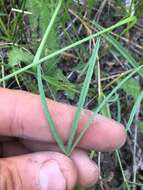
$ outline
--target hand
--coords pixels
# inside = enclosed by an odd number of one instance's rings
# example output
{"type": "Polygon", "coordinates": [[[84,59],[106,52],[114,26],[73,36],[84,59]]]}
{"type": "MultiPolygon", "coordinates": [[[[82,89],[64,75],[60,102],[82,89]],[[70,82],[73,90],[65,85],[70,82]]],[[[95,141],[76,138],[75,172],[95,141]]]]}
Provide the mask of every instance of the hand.
{"type": "MultiPolygon", "coordinates": [[[[94,149],[98,151],[112,151],[122,146],[126,139],[126,135],[123,126],[111,119],[106,118],[100,115],[96,116],[93,123],[87,131],[83,138],[80,142],[77,149],[72,153],[70,159],[61,153],[59,153],[58,147],[54,144],[54,140],[51,135],[49,126],[45,118],[45,116],[42,110],[41,102],[39,96],[25,92],[5,89],[0,89],[0,136],[8,136],[14,138],[1,138],[1,144],[2,146],[0,164],[0,189],[3,190],[65,190],[71,190],[76,185],[86,187],[94,184],[98,178],[98,170],[96,164],[87,157],[86,152],[87,149],[94,149]],[[20,140],[15,139],[14,137],[18,137],[20,140]]],[[[47,99],[47,101],[51,114],[61,136],[66,143],[69,136],[71,124],[74,116],[75,107],[55,102],[47,99]]],[[[86,123],[92,112],[85,110],[81,113],[77,134],[80,133],[82,126],[86,123]]]]}

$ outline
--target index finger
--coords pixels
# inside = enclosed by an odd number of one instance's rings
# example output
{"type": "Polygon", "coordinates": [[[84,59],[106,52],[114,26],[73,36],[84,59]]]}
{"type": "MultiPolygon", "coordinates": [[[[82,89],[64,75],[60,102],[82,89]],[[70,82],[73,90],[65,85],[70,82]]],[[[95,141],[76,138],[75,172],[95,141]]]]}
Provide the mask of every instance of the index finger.
{"type": "MultiPolygon", "coordinates": [[[[0,115],[1,113],[0,120],[0,135],[14,136],[47,142],[53,143],[54,140],[50,131],[50,127],[46,120],[45,116],[42,109],[41,101],[39,96],[27,92],[16,90],[0,89],[0,115]]],[[[123,145],[126,139],[126,134],[123,126],[115,121],[100,115],[97,115],[93,122],[80,142],[79,147],[90,149],[95,149],[99,151],[107,151],[116,149],[123,145]]],[[[66,143],[69,137],[73,119],[76,108],[72,106],[65,104],[60,103],[47,99],[47,103],[51,114],[55,124],[64,142],[66,143]]],[[[78,135],[84,125],[92,114],[92,111],[84,110],[81,115],[78,125],[78,129],[76,135],[78,135]]]]}

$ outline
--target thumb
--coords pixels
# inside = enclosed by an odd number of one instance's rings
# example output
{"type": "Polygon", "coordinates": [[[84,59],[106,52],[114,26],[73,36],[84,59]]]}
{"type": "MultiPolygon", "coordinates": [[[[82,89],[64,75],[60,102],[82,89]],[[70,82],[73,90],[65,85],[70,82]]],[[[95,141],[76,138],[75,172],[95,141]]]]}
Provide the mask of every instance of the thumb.
{"type": "Polygon", "coordinates": [[[40,152],[42,153],[27,154],[29,155],[0,159],[0,189],[5,190],[5,189],[10,190],[20,190],[18,189],[27,190],[69,190],[73,189],[73,188],[76,183],[77,175],[76,170],[74,166],[72,161],[67,157],[60,153],[52,152],[40,152]]]}

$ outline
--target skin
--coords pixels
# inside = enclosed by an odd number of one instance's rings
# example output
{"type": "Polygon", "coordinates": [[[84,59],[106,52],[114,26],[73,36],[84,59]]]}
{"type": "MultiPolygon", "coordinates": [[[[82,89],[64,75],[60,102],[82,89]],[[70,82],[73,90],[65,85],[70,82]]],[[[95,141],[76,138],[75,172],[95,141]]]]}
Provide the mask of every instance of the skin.
{"type": "MultiPolygon", "coordinates": [[[[76,185],[78,186],[87,187],[95,184],[98,179],[98,170],[97,165],[86,155],[86,150],[91,149],[95,149],[99,151],[103,151],[109,152],[121,147],[125,142],[126,138],[126,134],[122,125],[111,119],[109,119],[100,115],[96,116],[93,122],[80,142],[77,149],[72,154],[69,158],[62,154],[56,145],[50,131],[50,128],[43,112],[40,99],[38,95],[36,95],[22,91],[3,89],[1,87],[0,92],[0,126],[1,144],[0,151],[1,155],[0,164],[0,189],[5,190],[5,189],[12,190],[18,189],[27,190],[72,190],[76,185]]],[[[50,112],[58,130],[64,142],[66,143],[69,137],[72,122],[76,108],[72,106],[60,103],[47,99],[47,102],[50,112]]],[[[83,126],[88,120],[93,113],[87,110],[84,110],[81,115],[78,126],[77,135],[79,134],[83,126]]]]}

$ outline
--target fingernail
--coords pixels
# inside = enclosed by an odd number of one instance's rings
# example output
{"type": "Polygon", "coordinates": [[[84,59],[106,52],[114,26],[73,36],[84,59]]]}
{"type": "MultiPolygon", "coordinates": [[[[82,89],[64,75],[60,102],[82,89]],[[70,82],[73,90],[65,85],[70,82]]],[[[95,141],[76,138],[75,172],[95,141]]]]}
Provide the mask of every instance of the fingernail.
{"type": "Polygon", "coordinates": [[[48,190],[49,183],[48,174],[49,172],[47,166],[46,168],[46,164],[42,165],[42,167],[40,169],[39,179],[40,183],[41,190],[48,190]]]}
{"type": "Polygon", "coordinates": [[[52,160],[53,161],[49,161],[43,164],[42,165],[40,169],[39,177],[40,185],[41,189],[39,190],[62,190],[66,189],[66,184],[65,179],[61,171],[57,162],[52,160]]]}

